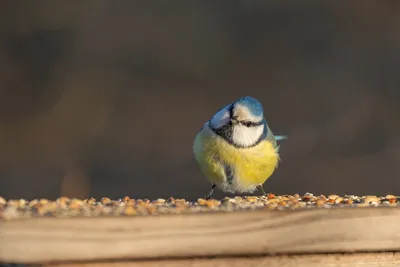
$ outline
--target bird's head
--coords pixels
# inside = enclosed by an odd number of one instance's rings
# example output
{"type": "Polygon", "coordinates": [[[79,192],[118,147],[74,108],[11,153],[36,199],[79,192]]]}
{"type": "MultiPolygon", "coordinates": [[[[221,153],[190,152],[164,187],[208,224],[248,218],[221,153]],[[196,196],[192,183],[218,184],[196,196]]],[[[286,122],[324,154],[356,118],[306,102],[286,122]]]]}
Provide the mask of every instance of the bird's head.
{"type": "Polygon", "coordinates": [[[256,126],[263,124],[264,117],[263,116],[263,108],[261,104],[258,100],[254,98],[249,96],[245,96],[232,103],[229,108],[230,116],[230,120],[232,124],[237,125],[242,125],[247,127],[256,126]]]}
{"type": "Polygon", "coordinates": [[[266,123],[263,114],[263,108],[261,103],[255,98],[248,96],[244,96],[221,109],[214,115],[210,121],[210,127],[216,132],[232,144],[241,147],[250,147],[256,144],[265,133],[266,123]]]}

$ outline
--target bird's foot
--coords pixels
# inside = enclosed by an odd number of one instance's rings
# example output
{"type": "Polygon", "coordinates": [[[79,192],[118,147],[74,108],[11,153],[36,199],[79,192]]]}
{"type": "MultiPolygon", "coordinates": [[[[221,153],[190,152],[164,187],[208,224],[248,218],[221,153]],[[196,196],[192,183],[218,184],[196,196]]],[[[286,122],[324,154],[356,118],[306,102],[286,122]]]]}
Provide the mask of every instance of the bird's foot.
{"type": "Polygon", "coordinates": [[[214,192],[214,190],[216,186],[217,185],[213,184],[211,189],[209,193],[205,198],[207,200],[211,199],[214,192]]]}
{"type": "Polygon", "coordinates": [[[264,189],[262,185],[259,185],[255,188],[259,191],[260,191],[262,196],[267,196],[267,194],[264,189]]]}

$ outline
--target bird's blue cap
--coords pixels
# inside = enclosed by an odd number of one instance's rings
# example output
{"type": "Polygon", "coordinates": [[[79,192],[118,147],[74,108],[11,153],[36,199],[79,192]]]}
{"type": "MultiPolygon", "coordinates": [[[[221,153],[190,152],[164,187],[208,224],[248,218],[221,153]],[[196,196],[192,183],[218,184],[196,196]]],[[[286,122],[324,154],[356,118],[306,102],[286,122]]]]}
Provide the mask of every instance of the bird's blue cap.
{"type": "Polygon", "coordinates": [[[245,96],[243,97],[242,97],[236,101],[235,100],[235,104],[239,104],[247,107],[252,114],[256,116],[262,116],[263,114],[263,107],[261,103],[256,99],[250,96],[245,96]]]}

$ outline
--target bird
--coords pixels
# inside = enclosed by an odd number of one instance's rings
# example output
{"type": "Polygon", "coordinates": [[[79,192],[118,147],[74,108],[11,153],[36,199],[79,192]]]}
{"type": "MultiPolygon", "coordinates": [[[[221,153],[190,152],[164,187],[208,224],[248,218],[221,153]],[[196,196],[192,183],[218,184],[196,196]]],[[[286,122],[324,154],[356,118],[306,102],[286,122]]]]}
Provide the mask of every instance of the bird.
{"type": "Polygon", "coordinates": [[[286,135],[274,135],[266,121],[262,104],[256,98],[249,96],[243,96],[217,111],[202,127],[195,137],[193,147],[193,152],[198,166],[211,184],[211,189],[205,199],[212,199],[215,188],[227,193],[239,194],[248,193],[254,193],[257,189],[264,197],[266,194],[263,185],[267,179],[271,176],[278,167],[280,161],[279,148],[278,142],[288,138],[286,135]]]}

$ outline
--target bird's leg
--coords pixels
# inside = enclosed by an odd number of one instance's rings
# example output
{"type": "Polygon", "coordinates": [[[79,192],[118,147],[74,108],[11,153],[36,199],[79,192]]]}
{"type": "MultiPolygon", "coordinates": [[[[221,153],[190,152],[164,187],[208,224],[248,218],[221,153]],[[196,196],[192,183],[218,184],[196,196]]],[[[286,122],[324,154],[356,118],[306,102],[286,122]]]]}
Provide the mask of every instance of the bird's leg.
{"type": "Polygon", "coordinates": [[[212,198],[213,193],[216,186],[217,185],[213,184],[212,185],[211,189],[209,193],[206,197],[205,199],[207,200],[211,198],[212,198]]]}
{"type": "Polygon", "coordinates": [[[267,195],[265,191],[264,190],[263,186],[262,185],[258,185],[256,188],[257,190],[261,192],[263,196],[266,196],[267,195]]]}

